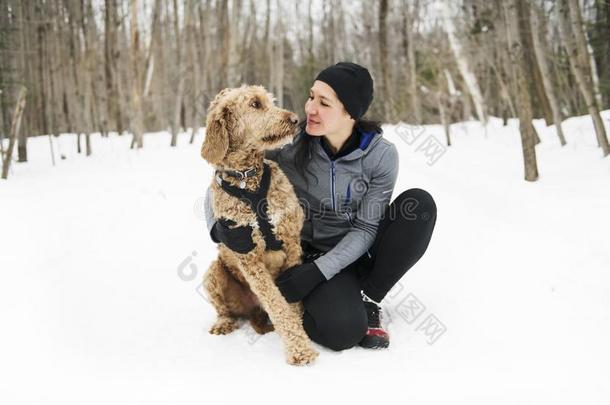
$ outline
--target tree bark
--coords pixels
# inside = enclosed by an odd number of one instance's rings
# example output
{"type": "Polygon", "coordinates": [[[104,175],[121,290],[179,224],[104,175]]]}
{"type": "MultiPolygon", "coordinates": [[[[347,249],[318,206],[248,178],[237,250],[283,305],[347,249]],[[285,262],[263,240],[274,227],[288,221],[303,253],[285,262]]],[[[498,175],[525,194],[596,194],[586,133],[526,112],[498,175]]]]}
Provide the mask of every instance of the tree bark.
{"type": "MultiPolygon", "coordinates": [[[[275,67],[275,73],[274,94],[280,107],[284,107],[284,90],[283,86],[284,76],[284,39],[283,35],[278,35],[276,44],[275,67]]],[[[281,5],[280,0],[276,0],[277,13],[280,17],[276,19],[276,32],[281,33],[284,31],[282,20],[281,5]]]]}
{"type": "Polygon", "coordinates": [[[547,125],[553,124],[553,117],[552,110],[550,106],[550,102],[544,89],[543,80],[538,61],[535,55],[533,42],[531,24],[530,6],[525,2],[520,2],[518,11],[519,21],[519,27],[521,38],[523,54],[529,67],[525,72],[529,84],[531,89],[530,93],[532,100],[533,113],[539,112],[545,120],[547,125]]]}
{"type": "Polygon", "coordinates": [[[519,8],[524,0],[512,0],[509,2],[505,2],[504,5],[508,31],[510,35],[509,40],[509,48],[517,89],[520,130],[524,163],[524,176],[526,181],[536,181],[538,178],[538,173],[534,139],[535,141],[534,129],[532,122],[533,117],[529,90],[530,88],[527,82],[525,72],[527,68],[523,52],[523,46],[519,29],[519,8]]]}
{"type": "Polygon", "coordinates": [[[605,129],[594,95],[591,73],[591,69],[589,56],[587,52],[587,45],[582,26],[582,22],[578,2],[574,0],[559,0],[559,6],[558,10],[559,18],[559,27],[563,42],[568,52],[569,63],[579,88],[586,102],[588,111],[592,118],[595,129],[598,144],[602,149],[604,157],[610,154],[610,148],[605,129]]]}
{"type": "Polygon", "coordinates": [[[532,28],[532,41],[534,50],[540,69],[542,78],[542,82],[549,101],[557,134],[562,147],[567,143],[563,134],[561,113],[558,101],[551,78],[551,73],[547,62],[545,53],[544,40],[541,40],[541,34],[544,39],[544,33],[541,22],[542,21],[541,10],[532,2],[530,19],[532,28]]]}
{"type": "Polygon", "coordinates": [[[486,103],[483,97],[476,77],[472,71],[468,62],[468,58],[463,50],[463,46],[456,34],[456,27],[448,6],[442,8],[444,15],[444,23],[445,29],[448,35],[450,45],[457,62],[458,68],[463,78],[467,88],[472,98],[479,119],[485,126],[488,120],[486,103]]]}
{"type": "Polygon", "coordinates": [[[382,99],[384,121],[388,122],[393,119],[392,108],[393,104],[390,85],[389,56],[387,32],[387,24],[388,2],[387,0],[380,0],[379,7],[379,33],[378,38],[380,57],[380,65],[383,100],[382,99]]]}
{"type": "MultiPolygon", "coordinates": [[[[176,61],[175,59],[176,67],[175,76],[176,90],[174,104],[174,112],[172,122],[172,133],[170,146],[175,147],[177,144],[177,137],[180,130],[180,126],[181,110],[184,90],[185,74],[182,45],[182,37],[180,33],[178,8],[177,4],[177,0],[173,0],[174,12],[174,32],[176,43],[176,61]]],[[[184,10],[184,15],[185,21],[189,21],[192,10],[184,10]]],[[[188,22],[184,25],[187,26],[188,22]]],[[[193,4],[190,1],[189,4],[193,4]]]]}
{"type": "Polygon", "coordinates": [[[138,16],[137,18],[138,9],[137,0],[130,0],[130,12],[131,38],[132,44],[131,48],[132,68],[132,79],[131,100],[133,119],[132,118],[131,128],[133,136],[132,140],[131,147],[143,148],[143,132],[144,132],[142,116],[141,94],[140,55],[140,42],[138,26],[138,16]]]}
{"type": "MultiPolygon", "coordinates": [[[[31,41],[30,35],[31,17],[31,3],[25,2],[21,2],[19,7],[21,12],[20,19],[21,52],[21,68],[26,76],[20,78],[25,81],[29,78],[33,77],[34,64],[27,63],[25,59],[26,51],[30,49],[31,41]]],[[[27,142],[28,136],[31,132],[32,127],[40,128],[40,125],[35,125],[33,120],[38,118],[38,115],[32,115],[32,119],[28,121],[27,116],[25,121],[26,131],[18,131],[18,144],[17,148],[18,162],[27,162],[27,142]]],[[[36,106],[39,94],[30,92],[31,103],[36,106]]],[[[32,82],[32,86],[36,85],[32,82]]]]}
{"type": "Polygon", "coordinates": [[[22,114],[25,107],[27,90],[22,86],[18,97],[16,106],[12,118],[10,139],[5,158],[3,163],[2,174],[2,179],[7,179],[11,161],[16,139],[18,138],[20,127],[22,114]]]}
{"type": "Polygon", "coordinates": [[[403,10],[402,35],[403,43],[403,53],[405,54],[407,62],[407,67],[405,70],[405,77],[408,88],[409,102],[414,122],[418,124],[422,124],[422,116],[418,93],[415,48],[414,34],[415,28],[415,22],[418,17],[419,11],[419,1],[416,0],[413,10],[409,10],[408,4],[411,2],[403,0],[402,8],[403,10]]]}
{"type": "Polygon", "coordinates": [[[105,0],[105,59],[104,63],[107,98],[107,116],[114,120],[112,127],[121,135],[124,130],[124,126],[122,112],[119,103],[119,93],[118,60],[120,52],[117,48],[117,31],[119,23],[118,21],[116,0],[105,0]]]}

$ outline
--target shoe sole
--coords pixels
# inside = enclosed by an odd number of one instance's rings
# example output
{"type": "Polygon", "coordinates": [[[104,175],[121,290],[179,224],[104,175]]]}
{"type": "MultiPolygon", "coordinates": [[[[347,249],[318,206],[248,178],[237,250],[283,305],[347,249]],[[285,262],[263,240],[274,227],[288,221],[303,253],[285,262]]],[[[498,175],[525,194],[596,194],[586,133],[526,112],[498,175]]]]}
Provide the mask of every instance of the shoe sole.
{"type": "Polygon", "coordinates": [[[378,336],[368,336],[368,335],[363,338],[359,344],[360,347],[375,349],[388,348],[389,346],[389,341],[378,336]]]}

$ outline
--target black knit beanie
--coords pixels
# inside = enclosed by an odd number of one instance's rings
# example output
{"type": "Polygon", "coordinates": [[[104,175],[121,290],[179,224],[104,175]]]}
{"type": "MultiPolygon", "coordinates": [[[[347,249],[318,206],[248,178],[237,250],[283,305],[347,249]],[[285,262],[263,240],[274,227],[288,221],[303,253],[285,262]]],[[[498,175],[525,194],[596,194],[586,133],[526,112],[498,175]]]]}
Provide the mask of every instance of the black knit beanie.
{"type": "Polygon", "coordinates": [[[319,80],[329,85],[335,92],[347,111],[353,119],[361,118],[367,111],[373,99],[373,81],[369,71],[365,68],[357,64],[349,62],[340,62],[321,71],[317,76],[315,80],[319,80]]]}

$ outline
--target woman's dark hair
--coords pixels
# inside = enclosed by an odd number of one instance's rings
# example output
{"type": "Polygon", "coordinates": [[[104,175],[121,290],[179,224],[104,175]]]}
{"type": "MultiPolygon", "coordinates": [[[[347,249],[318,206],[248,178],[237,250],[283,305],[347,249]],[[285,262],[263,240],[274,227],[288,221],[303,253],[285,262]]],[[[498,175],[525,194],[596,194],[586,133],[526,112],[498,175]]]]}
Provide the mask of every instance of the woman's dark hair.
{"type": "MultiPolygon", "coordinates": [[[[300,132],[304,134],[300,139],[298,143],[295,147],[294,163],[296,168],[299,173],[306,181],[309,187],[309,182],[305,172],[305,170],[316,177],[316,184],[318,184],[319,180],[308,168],[310,161],[309,156],[313,153],[312,142],[317,141],[317,137],[310,136],[305,133],[305,130],[307,121],[304,119],[299,124],[300,132]]],[[[371,120],[366,120],[361,118],[356,120],[353,130],[357,130],[363,133],[371,132],[382,133],[380,122],[371,120]]]]}

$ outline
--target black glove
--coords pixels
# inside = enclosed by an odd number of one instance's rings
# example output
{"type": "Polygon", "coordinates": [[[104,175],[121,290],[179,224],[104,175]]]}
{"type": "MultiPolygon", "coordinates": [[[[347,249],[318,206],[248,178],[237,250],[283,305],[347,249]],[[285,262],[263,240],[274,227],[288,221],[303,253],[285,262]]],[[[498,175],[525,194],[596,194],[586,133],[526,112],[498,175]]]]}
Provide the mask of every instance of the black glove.
{"type": "Polygon", "coordinates": [[[319,284],[327,280],[321,272],[316,264],[312,262],[294,266],[287,269],[276,278],[275,283],[288,303],[300,301],[304,298],[319,284]]]}
{"type": "Polygon", "coordinates": [[[232,227],[237,223],[229,219],[220,218],[214,225],[210,233],[212,240],[216,243],[222,243],[232,250],[239,253],[246,253],[252,250],[255,246],[252,239],[252,229],[251,225],[245,226],[232,227]]]}

